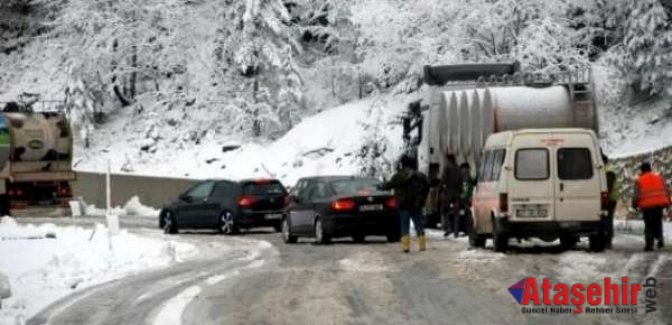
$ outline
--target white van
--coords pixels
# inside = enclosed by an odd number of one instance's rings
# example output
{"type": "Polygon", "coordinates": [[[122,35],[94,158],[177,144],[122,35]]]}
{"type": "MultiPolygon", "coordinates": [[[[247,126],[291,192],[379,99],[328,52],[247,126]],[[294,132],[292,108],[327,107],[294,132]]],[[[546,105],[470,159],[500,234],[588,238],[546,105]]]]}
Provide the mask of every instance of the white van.
{"type": "Polygon", "coordinates": [[[478,170],[478,181],[472,200],[472,226],[470,232],[470,244],[475,247],[484,247],[486,239],[492,237],[495,251],[503,252],[507,249],[510,238],[523,238],[536,237],[549,242],[559,238],[564,246],[571,247],[578,241],[579,236],[589,236],[590,249],[594,251],[604,251],[606,240],[602,219],[606,217],[608,195],[605,171],[596,135],[592,130],[568,128],[564,129],[527,129],[495,133],[488,137],[478,170]]]}

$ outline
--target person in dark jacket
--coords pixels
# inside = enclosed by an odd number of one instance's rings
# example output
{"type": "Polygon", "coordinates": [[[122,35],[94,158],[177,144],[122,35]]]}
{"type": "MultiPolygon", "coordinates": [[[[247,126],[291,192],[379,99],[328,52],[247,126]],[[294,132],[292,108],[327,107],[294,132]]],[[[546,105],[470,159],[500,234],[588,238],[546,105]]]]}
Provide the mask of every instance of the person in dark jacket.
{"type": "Polygon", "coordinates": [[[397,201],[400,220],[402,251],[406,253],[410,252],[410,239],[409,232],[411,219],[415,227],[420,251],[426,250],[426,239],[424,231],[424,219],[422,213],[422,209],[425,203],[429,189],[429,183],[427,177],[416,169],[415,161],[410,157],[405,155],[400,158],[401,168],[394,174],[390,180],[380,185],[380,189],[385,190],[393,190],[397,201]]]}
{"type": "Polygon", "coordinates": [[[473,190],[477,183],[476,179],[471,177],[470,163],[461,163],[459,167],[462,179],[462,187],[459,205],[459,212],[458,217],[459,231],[467,234],[467,221],[471,216],[471,202],[472,198],[473,190]]]}
{"type": "Polygon", "coordinates": [[[462,192],[463,181],[461,173],[456,162],[456,157],[452,154],[448,153],[446,156],[446,165],[443,169],[440,182],[442,217],[442,224],[444,232],[444,237],[446,237],[452,232],[457,239],[459,232],[459,203],[462,192]]]}
{"type": "Polygon", "coordinates": [[[670,207],[670,192],[663,177],[653,172],[650,163],[644,161],[640,168],[641,172],[634,187],[634,191],[632,207],[642,211],[645,225],[645,251],[653,251],[653,246],[654,238],[658,240],[658,248],[664,247],[663,231],[662,226],[663,209],[670,207]]]}

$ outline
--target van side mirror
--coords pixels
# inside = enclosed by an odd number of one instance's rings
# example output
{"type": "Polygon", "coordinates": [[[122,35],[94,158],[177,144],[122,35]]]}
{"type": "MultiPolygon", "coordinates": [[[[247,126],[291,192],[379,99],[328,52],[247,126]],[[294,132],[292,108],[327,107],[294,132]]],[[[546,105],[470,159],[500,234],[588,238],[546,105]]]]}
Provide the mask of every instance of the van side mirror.
{"type": "Polygon", "coordinates": [[[300,201],[297,196],[293,195],[288,195],[285,202],[285,206],[287,206],[291,204],[292,203],[299,203],[300,205],[300,201]]]}

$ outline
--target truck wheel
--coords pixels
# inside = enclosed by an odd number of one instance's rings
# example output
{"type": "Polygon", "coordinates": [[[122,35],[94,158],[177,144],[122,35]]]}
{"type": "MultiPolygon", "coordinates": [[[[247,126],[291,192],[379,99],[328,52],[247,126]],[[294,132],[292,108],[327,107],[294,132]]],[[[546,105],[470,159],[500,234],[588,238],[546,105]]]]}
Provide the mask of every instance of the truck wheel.
{"type": "Polygon", "coordinates": [[[600,232],[600,233],[593,235],[589,237],[589,247],[590,251],[597,252],[601,252],[605,250],[606,246],[606,237],[604,233],[600,232]]]}
{"type": "Polygon", "coordinates": [[[493,218],[492,223],[493,221],[493,244],[495,252],[505,252],[508,248],[508,244],[509,236],[501,228],[498,222],[493,218]]]}

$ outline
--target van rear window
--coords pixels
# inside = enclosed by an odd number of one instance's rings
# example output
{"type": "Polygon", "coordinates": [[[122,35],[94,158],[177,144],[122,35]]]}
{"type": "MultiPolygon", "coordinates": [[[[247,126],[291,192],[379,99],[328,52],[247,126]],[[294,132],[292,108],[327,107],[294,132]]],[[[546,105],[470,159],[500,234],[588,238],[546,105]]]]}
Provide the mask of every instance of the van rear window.
{"type": "Polygon", "coordinates": [[[562,148],[558,150],[558,178],[564,180],[579,180],[592,179],[593,175],[593,167],[590,150],[587,148],[562,148]]]}
{"type": "Polygon", "coordinates": [[[515,177],[519,180],[544,180],[549,178],[549,153],[547,149],[543,148],[527,148],[525,149],[520,149],[516,151],[515,160],[515,177]]]}

